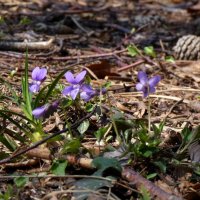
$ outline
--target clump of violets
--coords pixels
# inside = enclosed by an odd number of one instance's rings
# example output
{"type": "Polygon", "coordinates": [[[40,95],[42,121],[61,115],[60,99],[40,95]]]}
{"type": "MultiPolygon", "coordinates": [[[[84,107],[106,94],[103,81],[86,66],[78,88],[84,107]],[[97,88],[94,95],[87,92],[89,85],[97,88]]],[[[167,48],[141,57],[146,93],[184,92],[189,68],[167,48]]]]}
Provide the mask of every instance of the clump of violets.
{"type": "MultiPolygon", "coordinates": [[[[85,84],[84,83],[84,79],[87,72],[85,70],[74,76],[70,71],[66,72],[65,77],[66,79],[71,85],[64,88],[64,89],[62,92],[62,94],[66,96],[70,96],[74,101],[79,93],[80,94],[80,98],[84,100],[84,101],[88,101],[95,96],[100,95],[100,91],[96,90],[91,87],[91,85],[85,84]]],[[[104,87],[102,90],[102,94],[103,94],[107,91],[106,90],[104,87]]]]}
{"type": "Polygon", "coordinates": [[[154,93],[156,90],[155,88],[157,84],[158,84],[161,79],[162,78],[158,75],[155,76],[149,79],[148,78],[146,73],[142,71],[139,71],[138,73],[138,77],[139,83],[136,84],[136,89],[139,91],[143,92],[143,97],[146,98],[150,93],[154,93]]]}
{"type": "Polygon", "coordinates": [[[42,68],[36,67],[32,72],[32,82],[29,86],[29,91],[32,93],[37,93],[39,91],[40,87],[40,86],[42,83],[46,78],[47,73],[47,69],[46,68],[42,68]]]}
{"type": "MultiPolygon", "coordinates": [[[[65,73],[65,76],[66,80],[72,85],[66,86],[62,92],[63,95],[68,96],[70,96],[74,101],[77,97],[77,95],[80,95],[80,98],[87,102],[88,101],[95,96],[97,96],[101,94],[105,94],[106,90],[104,87],[101,91],[98,89],[94,89],[88,84],[84,84],[84,79],[87,72],[84,70],[75,76],[69,71],[65,73]]],[[[34,118],[38,119],[43,118],[47,118],[57,110],[59,104],[59,100],[57,100],[51,104],[46,104],[33,110],[32,113],[34,117],[34,118]]],[[[33,82],[31,86],[34,90],[34,91],[38,91],[41,83],[45,79],[46,73],[45,71],[41,69],[32,72],[32,78],[34,81],[36,80],[40,80],[39,82],[33,82]],[[41,73],[43,74],[41,76],[40,72],[41,73]]],[[[30,88],[29,89],[33,92],[30,88]]]]}
{"type": "Polygon", "coordinates": [[[35,118],[37,119],[42,118],[46,118],[53,114],[57,109],[59,104],[59,101],[58,100],[56,101],[51,104],[46,104],[40,107],[38,107],[32,111],[32,113],[34,117],[35,118]]]}

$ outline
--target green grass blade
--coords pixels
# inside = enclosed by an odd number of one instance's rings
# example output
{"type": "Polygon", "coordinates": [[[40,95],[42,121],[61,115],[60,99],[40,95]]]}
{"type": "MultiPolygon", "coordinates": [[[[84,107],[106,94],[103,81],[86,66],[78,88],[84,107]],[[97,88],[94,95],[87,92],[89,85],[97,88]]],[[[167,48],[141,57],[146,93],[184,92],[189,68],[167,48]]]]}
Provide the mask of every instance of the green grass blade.
{"type": "Polygon", "coordinates": [[[18,116],[23,119],[28,121],[29,123],[35,127],[38,125],[32,120],[31,120],[23,115],[13,111],[5,110],[0,110],[0,115],[3,111],[3,113],[7,113],[12,114],[18,116]]]}
{"type": "MultiPolygon", "coordinates": [[[[50,86],[50,84],[47,85],[41,89],[39,93],[38,93],[36,98],[35,99],[33,107],[33,109],[37,108],[41,99],[42,99],[43,94],[46,88],[50,86]]],[[[45,97],[46,99],[46,96],[45,97]]]]}
{"type": "Polygon", "coordinates": [[[31,99],[31,95],[29,91],[28,75],[28,51],[26,51],[25,66],[25,74],[23,78],[22,79],[22,88],[23,98],[25,103],[24,107],[26,108],[25,110],[27,111],[28,115],[27,117],[30,119],[32,119],[32,114],[31,99]]]}
{"type": "Polygon", "coordinates": [[[9,116],[1,112],[0,115],[11,122],[12,123],[21,130],[30,138],[31,136],[30,132],[29,132],[24,128],[17,122],[14,120],[9,116]]]}
{"type": "Polygon", "coordinates": [[[69,68],[72,66],[68,67],[62,72],[57,76],[50,86],[48,91],[47,92],[46,97],[44,101],[44,105],[46,103],[52,92],[56,86],[56,85],[58,82],[64,75],[69,69],[69,68]]]}
{"type": "Polygon", "coordinates": [[[14,145],[13,144],[10,139],[9,141],[4,135],[0,134],[0,142],[5,146],[11,151],[13,152],[14,150],[15,152],[16,146],[14,145]]]}
{"type": "Polygon", "coordinates": [[[5,133],[14,139],[19,141],[23,143],[25,142],[25,138],[18,134],[18,133],[11,130],[7,128],[5,128],[4,133],[5,133]]]}

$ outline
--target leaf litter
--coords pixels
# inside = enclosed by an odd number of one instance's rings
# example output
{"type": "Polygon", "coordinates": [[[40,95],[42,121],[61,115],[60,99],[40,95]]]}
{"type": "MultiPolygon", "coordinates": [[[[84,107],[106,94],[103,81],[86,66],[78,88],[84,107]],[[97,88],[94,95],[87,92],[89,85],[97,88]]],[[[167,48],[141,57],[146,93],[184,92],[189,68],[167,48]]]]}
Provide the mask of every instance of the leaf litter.
{"type": "MultiPolygon", "coordinates": [[[[173,50],[179,38],[190,35],[199,35],[198,22],[199,7],[197,2],[179,1],[168,0],[164,1],[120,1],[116,0],[102,1],[89,1],[85,0],[75,1],[39,1],[35,0],[31,2],[25,1],[2,1],[0,15],[1,36],[0,51],[0,67],[1,71],[0,80],[1,93],[0,98],[0,140],[1,144],[0,163],[4,158],[9,160],[1,163],[0,192],[0,199],[98,199],[199,199],[199,163],[200,159],[199,128],[199,60],[179,60],[175,57],[177,53],[173,50]],[[33,144],[28,139],[23,144],[22,139],[26,137],[25,132],[30,123],[20,117],[23,112],[17,99],[12,97],[22,94],[21,81],[24,74],[25,54],[25,47],[28,47],[28,74],[30,79],[32,70],[37,66],[48,69],[48,74],[44,84],[47,88],[58,75],[69,66],[77,74],[84,70],[88,70],[87,81],[97,88],[107,85],[107,94],[103,96],[95,111],[93,103],[87,103],[86,110],[95,112],[85,121],[80,120],[88,114],[80,105],[73,106],[71,102],[66,100],[55,113],[42,122],[45,137],[60,131],[61,133],[29,151],[25,151],[33,144]],[[156,93],[149,96],[151,103],[151,119],[153,135],[148,135],[144,131],[148,123],[148,99],[143,99],[143,94],[137,91],[135,86],[138,82],[137,75],[139,71],[145,71],[150,77],[161,75],[161,80],[156,89],[156,93]],[[1,110],[8,110],[19,114],[7,113],[1,110]],[[78,121],[77,126],[72,125],[78,121]]],[[[176,49],[183,59],[198,59],[198,51],[193,46],[194,41],[190,38],[176,49]]],[[[52,96],[47,97],[53,100],[66,85],[64,75],[57,85],[52,96]]],[[[41,98],[45,103],[45,93],[41,93],[41,98]]],[[[38,105],[42,106],[42,102],[38,101],[38,105]]]]}

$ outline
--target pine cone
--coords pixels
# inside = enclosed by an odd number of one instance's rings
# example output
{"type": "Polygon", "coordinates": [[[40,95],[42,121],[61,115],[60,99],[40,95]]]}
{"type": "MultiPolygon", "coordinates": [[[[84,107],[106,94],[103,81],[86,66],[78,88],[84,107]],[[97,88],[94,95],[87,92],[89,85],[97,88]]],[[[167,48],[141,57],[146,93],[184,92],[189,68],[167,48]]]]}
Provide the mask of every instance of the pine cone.
{"type": "Polygon", "coordinates": [[[175,56],[177,59],[184,60],[196,60],[200,59],[200,37],[193,35],[187,35],[180,38],[179,39],[176,44],[173,48],[174,52],[175,52],[175,56]]]}

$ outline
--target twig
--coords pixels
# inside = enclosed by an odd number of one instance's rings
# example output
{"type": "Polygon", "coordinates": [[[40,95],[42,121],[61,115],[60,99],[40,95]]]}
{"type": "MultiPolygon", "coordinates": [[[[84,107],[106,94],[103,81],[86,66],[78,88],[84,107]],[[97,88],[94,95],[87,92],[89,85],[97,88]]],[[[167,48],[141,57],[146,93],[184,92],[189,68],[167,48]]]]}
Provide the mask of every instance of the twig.
{"type": "MultiPolygon", "coordinates": [[[[177,97],[173,96],[159,95],[149,95],[150,98],[159,98],[172,100],[177,101],[181,101],[186,104],[188,104],[192,101],[185,99],[184,99],[177,97]]],[[[129,96],[134,97],[139,97],[143,95],[137,92],[128,92],[126,93],[121,93],[113,94],[116,98],[116,96],[121,97],[131,97],[129,96]]]]}
{"type": "MultiPolygon", "coordinates": [[[[26,149],[23,149],[15,154],[10,156],[10,157],[0,160],[0,165],[11,161],[13,159],[33,149],[41,145],[50,139],[67,131],[69,129],[67,128],[66,128],[62,130],[46,137],[43,139],[35,143],[26,149]]],[[[72,129],[76,127],[82,122],[87,119],[91,117],[94,112],[95,112],[96,108],[94,108],[93,111],[84,117],[77,121],[73,124],[72,124],[70,128],[72,129]]]]}
{"type": "MultiPolygon", "coordinates": [[[[57,57],[40,57],[33,54],[29,54],[29,60],[44,60],[46,61],[47,59],[52,60],[65,61],[69,60],[86,59],[93,58],[108,57],[115,56],[115,54],[119,54],[128,51],[125,49],[121,50],[107,53],[97,54],[88,55],[74,56],[57,57]]],[[[22,53],[10,52],[12,51],[6,52],[0,51],[1,56],[2,55],[14,57],[21,59],[24,59],[25,57],[26,56],[22,53]]]]}
{"type": "Polygon", "coordinates": [[[124,27],[117,24],[112,24],[114,23],[108,24],[110,23],[106,24],[105,25],[105,26],[110,27],[116,29],[125,33],[129,33],[132,31],[129,29],[124,27]]]}
{"type": "Polygon", "coordinates": [[[116,71],[120,72],[123,71],[124,71],[131,68],[139,65],[145,63],[145,60],[140,60],[136,61],[136,62],[126,66],[122,67],[116,71]]]}
{"type": "Polygon", "coordinates": [[[77,20],[73,17],[71,17],[72,21],[75,23],[78,28],[87,34],[87,36],[92,36],[90,35],[94,33],[94,31],[88,32],[77,20]]]}
{"type": "MultiPolygon", "coordinates": [[[[70,9],[72,10],[68,9],[63,10],[59,9],[60,10],[47,11],[45,14],[49,15],[53,13],[56,14],[68,14],[70,15],[75,14],[73,15],[77,14],[92,13],[96,13],[101,12],[107,9],[109,6],[107,3],[106,5],[99,7],[95,8],[91,8],[91,9],[86,7],[82,7],[82,9],[70,9]]],[[[28,12],[24,12],[23,11],[19,12],[15,13],[16,12],[10,13],[9,12],[6,14],[11,14],[15,16],[21,15],[26,16],[33,16],[33,17],[42,15],[43,16],[44,16],[44,12],[38,11],[30,12],[32,11],[28,12]]]]}
{"type": "MultiPolygon", "coordinates": [[[[33,166],[39,163],[39,159],[30,159],[26,161],[23,161],[15,163],[8,163],[4,165],[4,168],[15,168],[28,167],[33,166]]],[[[0,178],[1,180],[1,176],[0,178]]]]}
{"type": "Polygon", "coordinates": [[[151,195],[155,196],[160,200],[182,200],[182,198],[180,197],[178,197],[172,194],[170,194],[166,192],[154,184],[150,181],[146,179],[139,174],[133,170],[129,168],[124,168],[122,172],[122,177],[128,181],[136,184],[136,186],[138,189],[142,186],[144,186],[151,194],[151,195]]]}
{"type": "Polygon", "coordinates": [[[47,41],[35,42],[17,42],[5,41],[1,41],[0,44],[0,49],[5,50],[16,50],[25,51],[27,47],[30,50],[34,50],[49,49],[52,44],[52,43],[54,40],[54,38],[51,38],[51,39],[47,41]]]}
{"type": "Polygon", "coordinates": [[[34,55],[36,56],[42,56],[46,57],[55,54],[53,53],[57,53],[61,51],[63,47],[63,39],[59,39],[58,42],[59,42],[59,46],[58,47],[53,49],[53,50],[47,53],[40,53],[34,55]]]}
{"type": "Polygon", "coordinates": [[[168,112],[165,116],[163,121],[165,121],[169,115],[170,115],[172,111],[178,104],[183,102],[183,99],[179,99],[181,100],[175,102],[171,107],[168,112]]]}

